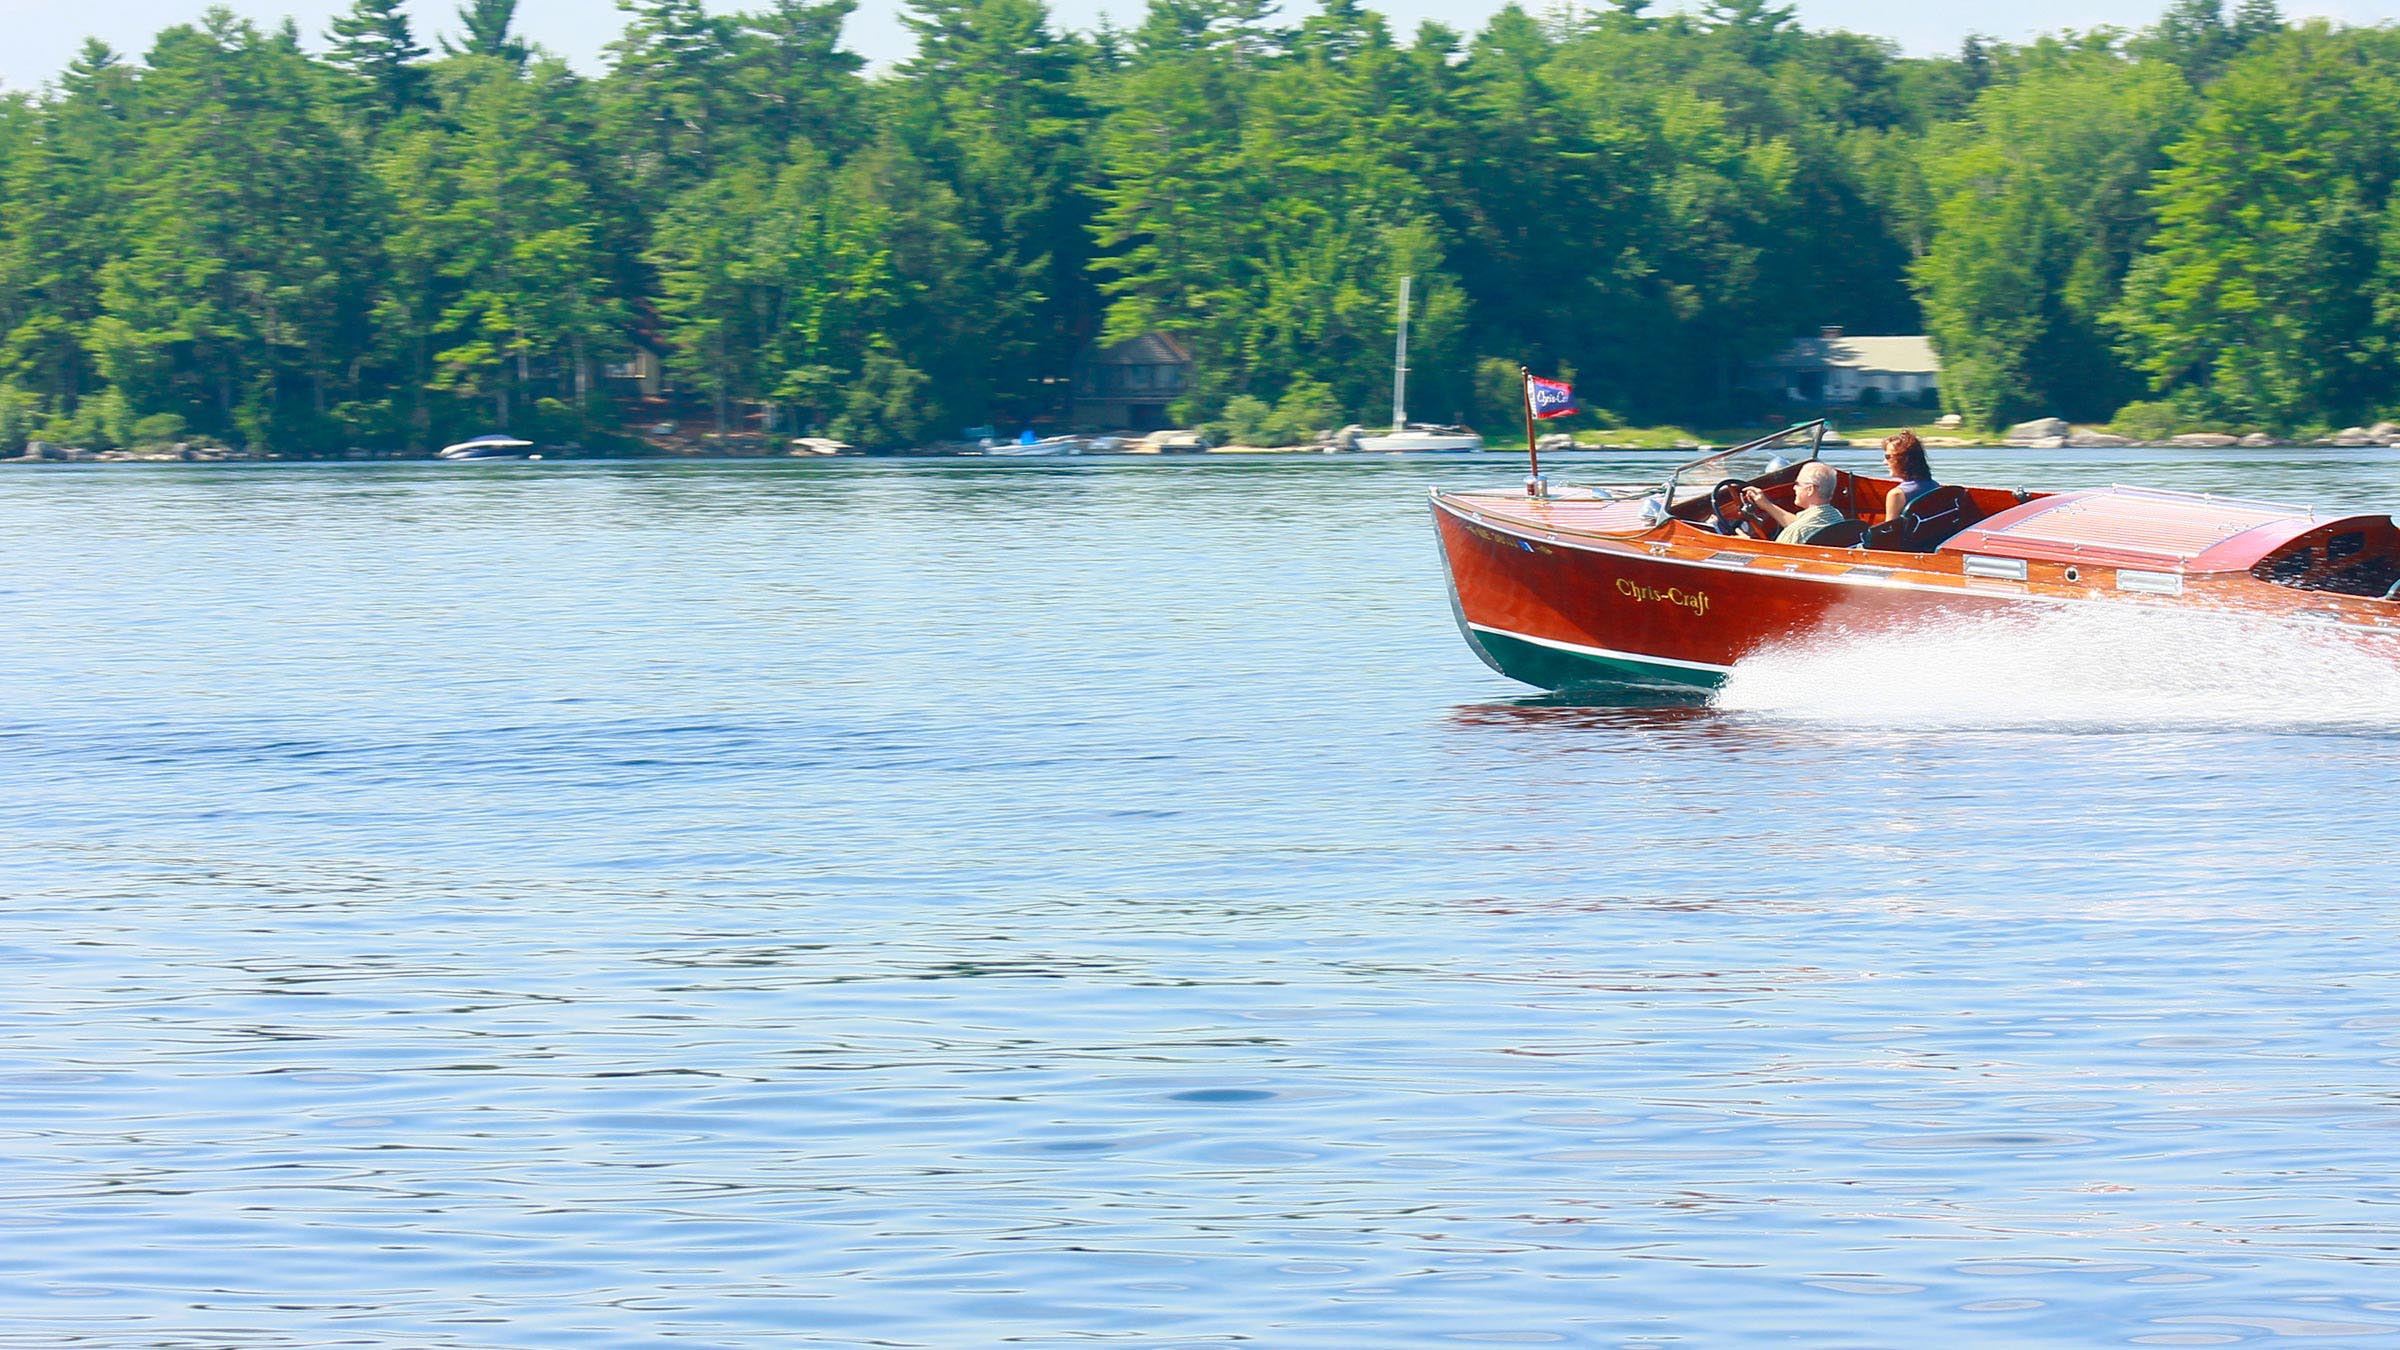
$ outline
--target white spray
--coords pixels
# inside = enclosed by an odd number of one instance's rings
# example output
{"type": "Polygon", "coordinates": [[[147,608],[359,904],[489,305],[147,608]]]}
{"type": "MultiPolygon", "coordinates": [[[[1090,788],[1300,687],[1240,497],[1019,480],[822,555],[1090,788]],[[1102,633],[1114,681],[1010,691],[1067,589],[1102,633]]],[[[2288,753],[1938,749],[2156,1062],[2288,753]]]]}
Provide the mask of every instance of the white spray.
{"type": "Polygon", "coordinates": [[[1832,636],[1759,653],[1739,663],[1714,700],[1722,711],[1861,729],[2284,730],[2400,734],[2400,635],[2358,634],[2234,616],[2099,604],[1866,635],[1832,636]]]}

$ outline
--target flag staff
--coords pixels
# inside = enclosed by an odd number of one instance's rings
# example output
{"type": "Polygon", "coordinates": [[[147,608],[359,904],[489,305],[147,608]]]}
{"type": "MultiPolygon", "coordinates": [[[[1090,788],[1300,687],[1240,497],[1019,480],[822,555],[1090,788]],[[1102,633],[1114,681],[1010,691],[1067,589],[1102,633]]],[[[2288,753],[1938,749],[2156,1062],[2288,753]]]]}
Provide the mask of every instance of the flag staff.
{"type": "Polygon", "coordinates": [[[1572,385],[1565,381],[1533,377],[1528,367],[1520,364],[1520,378],[1524,404],[1529,468],[1526,490],[1530,498],[1546,498],[1550,495],[1547,482],[1541,473],[1536,422],[1577,413],[1572,385]]]}
{"type": "Polygon", "coordinates": [[[1521,399],[1524,413],[1529,464],[1529,475],[1526,486],[1528,495],[1534,497],[1547,496],[1546,484],[1541,477],[1532,393],[1530,369],[1520,364],[1521,399]]]}

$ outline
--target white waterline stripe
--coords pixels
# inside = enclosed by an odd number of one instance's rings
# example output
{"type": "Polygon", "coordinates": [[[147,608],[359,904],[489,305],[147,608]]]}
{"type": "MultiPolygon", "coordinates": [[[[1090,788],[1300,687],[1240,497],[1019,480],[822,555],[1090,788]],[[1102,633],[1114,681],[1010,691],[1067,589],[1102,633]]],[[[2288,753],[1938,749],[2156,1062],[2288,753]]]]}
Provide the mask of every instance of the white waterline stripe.
{"type": "Polygon", "coordinates": [[[1475,632],[1503,637],[1520,642],[1575,654],[1616,660],[1639,664],[1664,666],[1709,673],[1728,673],[1733,667],[1656,656],[1642,655],[1533,636],[1470,622],[1468,626],[1475,632]]]}

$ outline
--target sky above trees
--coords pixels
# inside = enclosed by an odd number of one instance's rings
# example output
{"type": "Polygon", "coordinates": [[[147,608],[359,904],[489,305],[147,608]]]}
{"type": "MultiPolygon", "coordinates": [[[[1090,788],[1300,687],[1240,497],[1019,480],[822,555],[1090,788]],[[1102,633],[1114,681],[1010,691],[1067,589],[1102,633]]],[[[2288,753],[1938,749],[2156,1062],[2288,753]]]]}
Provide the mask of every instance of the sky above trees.
{"type": "MultiPolygon", "coordinates": [[[[1841,28],[1895,38],[1913,55],[1950,51],[1971,31],[2014,41],[2061,28],[2112,24],[2135,29],[2155,20],[2162,0],[1829,0],[1797,0],[1798,18],[1811,29],[1841,28]]],[[[139,55],[152,35],[171,24],[193,20],[205,9],[206,0],[114,0],[91,6],[64,5],[55,0],[0,0],[0,21],[10,38],[0,49],[0,86],[25,89],[56,77],[88,35],[139,55]]],[[[518,24],[530,38],[587,70],[597,66],[602,46],[622,27],[622,16],[610,0],[521,0],[518,24]]],[[[864,0],[848,31],[851,46],[878,65],[906,57],[910,41],[898,18],[901,0],[864,0]]],[[[1387,15],[1405,32],[1427,18],[1472,30],[1500,7],[1503,0],[1379,0],[1369,6],[1387,15]]],[[[230,9],[265,23],[289,14],[313,40],[347,0],[229,0],[230,9]]],[[[2400,20],[2400,0],[2296,0],[2283,6],[2287,17],[2327,16],[2358,25],[2400,20]]],[[[1124,25],[1139,21],[1142,0],[1060,0],[1052,8],[1064,25],[1089,26],[1106,13],[1124,25]]],[[[454,0],[416,0],[408,7],[421,34],[455,30],[454,0]]],[[[1525,7],[1537,13],[1549,7],[1547,0],[1534,0],[1525,7]]],[[[1679,7],[1667,0],[1655,12],[1679,7]]]]}

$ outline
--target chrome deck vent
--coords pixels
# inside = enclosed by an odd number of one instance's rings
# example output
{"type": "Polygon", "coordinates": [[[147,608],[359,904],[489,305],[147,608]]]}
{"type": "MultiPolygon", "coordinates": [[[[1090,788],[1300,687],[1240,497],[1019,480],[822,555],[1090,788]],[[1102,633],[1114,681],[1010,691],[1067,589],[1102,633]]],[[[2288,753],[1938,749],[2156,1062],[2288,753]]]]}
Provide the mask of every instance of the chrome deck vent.
{"type": "Polygon", "coordinates": [[[2155,595],[2178,596],[2183,593],[2183,579],[2181,574],[2120,569],[2116,573],[2116,586],[2121,591],[2155,595]]]}

